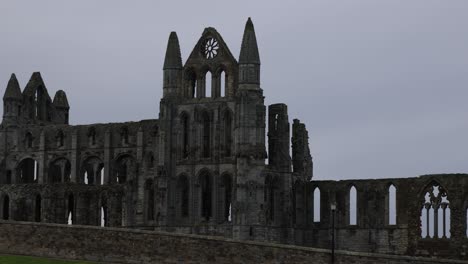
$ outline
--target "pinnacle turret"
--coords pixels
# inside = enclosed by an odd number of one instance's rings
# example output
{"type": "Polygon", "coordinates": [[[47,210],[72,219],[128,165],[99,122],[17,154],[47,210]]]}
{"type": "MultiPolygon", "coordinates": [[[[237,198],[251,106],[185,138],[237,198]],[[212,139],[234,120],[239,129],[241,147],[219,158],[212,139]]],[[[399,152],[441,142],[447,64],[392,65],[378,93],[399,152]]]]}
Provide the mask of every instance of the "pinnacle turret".
{"type": "Polygon", "coordinates": [[[16,99],[20,100],[22,99],[22,95],[21,91],[20,86],[16,77],[14,73],[13,73],[8,83],[3,99],[16,99]]]}
{"type": "Polygon", "coordinates": [[[180,48],[178,38],[176,32],[171,32],[169,38],[165,57],[163,69],[165,70],[168,69],[178,69],[182,68],[182,62],[180,48]]]}
{"type": "Polygon", "coordinates": [[[260,64],[260,59],[259,54],[256,37],[255,33],[254,26],[250,17],[249,17],[245,27],[242,43],[241,48],[239,59],[239,64],[260,64]]]}
{"type": "Polygon", "coordinates": [[[65,92],[62,90],[58,90],[60,91],[57,91],[54,97],[53,102],[54,106],[57,108],[69,109],[70,107],[68,103],[67,97],[65,92]]]}

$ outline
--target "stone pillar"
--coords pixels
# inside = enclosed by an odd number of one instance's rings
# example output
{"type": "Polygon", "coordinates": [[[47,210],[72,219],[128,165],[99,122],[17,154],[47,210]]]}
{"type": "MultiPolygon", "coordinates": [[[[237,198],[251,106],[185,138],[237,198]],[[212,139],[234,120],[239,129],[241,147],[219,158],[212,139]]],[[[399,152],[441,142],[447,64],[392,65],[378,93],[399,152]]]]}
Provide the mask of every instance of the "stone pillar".
{"type": "Polygon", "coordinates": [[[40,136],[40,140],[39,149],[40,153],[38,157],[37,163],[39,167],[38,173],[37,176],[37,181],[40,185],[46,183],[47,172],[48,166],[47,162],[46,143],[45,132],[46,131],[42,130],[40,136]]]}
{"type": "Polygon", "coordinates": [[[79,152],[78,139],[78,135],[77,131],[73,131],[71,137],[72,142],[71,143],[71,182],[76,183],[80,182],[79,181],[79,152]]]}

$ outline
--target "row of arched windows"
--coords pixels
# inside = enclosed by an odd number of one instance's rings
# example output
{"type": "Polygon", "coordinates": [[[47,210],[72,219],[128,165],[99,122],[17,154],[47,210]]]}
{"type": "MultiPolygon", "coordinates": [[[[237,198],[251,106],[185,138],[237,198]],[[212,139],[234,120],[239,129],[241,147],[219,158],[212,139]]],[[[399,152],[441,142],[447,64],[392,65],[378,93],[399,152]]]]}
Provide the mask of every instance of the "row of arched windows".
{"type": "Polygon", "coordinates": [[[176,186],[176,202],[178,210],[177,214],[181,219],[189,217],[191,213],[193,213],[205,221],[210,221],[216,212],[216,210],[223,221],[230,222],[231,220],[232,194],[232,178],[230,174],[222,174],[217,186],[214,185],[213,175],[206,171],[202,171],[192,184],[191,184],[187,175],[181,174],[178,178],[176,186]],[[191,201],[195,206],[196,210],[191,212],[191,201]],[[215,197],[214,192],[217,192],[217,201],[214,200],[215,197]]]}
{"type": "MultiPolygon", "coordinates": [[[[77,182],[92,185],[101,185],[105,183],[104,176],[104,163],[99,157],[91,156],[82,162],[77,182]]],[[[107,182],[124,183],[135,178],[137,173],[136,162],[132,156],[126,154],[118,157],[113,163],[113,170],[107,182]]],[[[49,183],[62,183],[71,182],[71,162],[66,158],[62,157],[54,160],[49,164],[47,172],[44,176],[44,182],[49,183]]],[[[20,161],[16,169],[16,179],[15,183],[38,183],[39,168],[39,164],[34,158],[26,158],[20,161]]],[[[153,169],[155,160],[152,152],[146,153],[146,169],[153,169]]],[[[5,179],[1,179],[1,183],[12,184],[12,171],[7,169],[5,179]]]]}
{"type": "MultiPolygon", "coordinates": [[[[423,202],[421,208],[420,218],[421,238],[451,238],[451,233],[450,229],[451,223],[451,213],[450,202],[447,196],[447,191],[436,182],[433,182],[425,189],[423,202]]],[[[388,225],[397,225],[397,189],[392,183],[388,188],[388,192],[386,196],[386,220],[388,225]]],[[[349,225],[358,225],[358,193],[355,186],[351,186],[348,194],[347,213],[349,225]]],[[[312,218],[314,222],[320,222],[321,206],[320,188],[316,187],[313,192],[313,201],[312,218]]],[[[466,210],[466,235],[468,238],[468,207],[466,210]]]]}
{"type": "Polygon", "coordinates": [[[215,74],[213,74],[208,70],[205,74],[200,77],[196,75],[194,71],[189,69],[186,73],[186,78],[188,89],[188,98],[212,98],[225,97],[227,94],[227,90],[226,92],[228,78],[224,70],[221,70],[215,74]]]}
{"type": "MultiPolygon", "coordinates": [[[[203,111],[200,116],[200,142],[201,158],[208,158],[212,156],[213,138],[212,134],[213,126],[212,128],[213,121],[208,111],[203,111]]],[[[189,114],[184,111],[180,116],[180,120],[181,134],[180,138],[181,154],[182,159],[189,158],[191,153],[191,144],[193,144],[197,141],[192,139],[193,134],[191,128],[191,122],[189,114]]],[[[221,139],[222,155],[228,157],[232,155],[232,147],[233,141],[232,134],[233,121],[232,112],[226,109],[222,115],[222,126],[221,128],[223,131],[221,139]]]]}

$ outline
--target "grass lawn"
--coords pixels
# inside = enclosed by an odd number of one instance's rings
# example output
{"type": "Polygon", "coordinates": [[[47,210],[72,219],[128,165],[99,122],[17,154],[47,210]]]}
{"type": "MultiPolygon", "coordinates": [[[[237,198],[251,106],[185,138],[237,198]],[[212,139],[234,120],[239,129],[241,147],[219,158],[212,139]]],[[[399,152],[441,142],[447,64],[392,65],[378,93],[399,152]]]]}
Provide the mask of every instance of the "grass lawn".
{"type": "Polygon", "coordinates": [[[91,264],[90,262],[76,261],[71,261],[57,260],[42,258],[23,256],[1,255],[0,255],[0,263],[3,264],[91,264]]]}

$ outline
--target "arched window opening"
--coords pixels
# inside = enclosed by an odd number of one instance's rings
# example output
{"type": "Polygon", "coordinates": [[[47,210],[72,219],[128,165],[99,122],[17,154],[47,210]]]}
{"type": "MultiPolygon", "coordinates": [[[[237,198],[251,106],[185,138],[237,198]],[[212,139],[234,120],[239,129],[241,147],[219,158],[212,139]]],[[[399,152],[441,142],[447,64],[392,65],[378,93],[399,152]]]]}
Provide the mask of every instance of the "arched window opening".
{"type": "Polygon", "coordinates": [[[357,219],[358,215],[357,208],[357,191],[354,185],[350,188],[349,195],[349,225],[357,225],[357,219]]]}
{"type": "Polygon", "coordinates": [[[68,208],[67,215],[67,221],[68,225],[73,225],[74,221],[74,211],[75,203],[73,194],[70,194],[68,197],[68,205],[67,210],[68,208]]]}
{"type": "Polygon", "coordinates": [[[202,130],[203,140],[202,153],[202,157],[206,158],[210,157],[210,153],[211,147],[210,140],[211,142],[210,136],[211,128],[210,119],[207,113],[204,113],[204,114],[202,118],[202,130]]]}
{"type": "Polygon", "coordinates": [[[187,115],[185,114],[183,114],[181,118],[182,130],[182,154],[183,158],[187,158],[189,154],[189,128],[190,130],[189,123],[189,119],[187,115]]]}
{"type": "Polygon", "coordinates": [[[212,97],[212,75],[210,71],[208,71],[205,76],[205,97],[209,98],[212,97]]]}
{"type": "Polygon", "coordinates": [[[225,148],[225,156],[228,157],[232,155],[232,116],[230,111],[226,111],[224,117],[224,128],[225,136],[224,134],[225,142],[224,141],[225,148]]]}
{"type": "Polygon", "coordinates": [[[6,175],[6,179],[5,183],[7,184],[11,184],[12,182],[12,172],[11,170],[7,170],[6,175]]]}
{"type": "Polygon", "coordinates": [[[321,193],[319,188],[317,187],[316,187],[313,193],[313,204],[314,208],[313,215],[313,221],[316,222],[320,222],[321,214],[321,193]]]}
{"type": "Polygon", "coordinates": [[[127,127],[122,127],[120,132],[121,140],[122,145],[127,145],[129,142],[129,132],[127,127]]]}
{"type": "Polygon", "coordinates": [[[437,183],[433,181],[426,189],[424,193],[424,202],[422,206],[421,213],[421,238],[450,238],[451,236],[450,228],[451,214],[450,207],[450,203],[448,199],[446,190],[437,183]]]}
{"type": "Polygon", "coordinates": [[[134,158],[129,155],[124,155],[120,157],[119,157],[116,162],[116,172],[115,179],[117,183],[122,184],[123,184],[131,180],[131,179],[135,179],[135,175],[136,171],[134,158]]]}
{"type": "Polygon", "coordinates": [[[100,185],[104,184],[104,163],[97,157],[89,157],[83,162],[80,182],[86,184],[91,185],[98,184],[96,185],[102,184],[100,185]]]}
{"type": "Polygon", "coordinates": [[[279,115],[277,114],[275,114],[274,119],[274,130],[278,130],[278,121],[279,115]]]}
{"type": "Polygon", "coordinates": [[[179,200],[180,208],[180,212],[182,217],[187,217],[189,214],[189,183],[187,178],[184,174],[179,177],[178,188],[179,196],[180,202],[179,200]]]}
{"type": "Polygon", "coordinates": [[[188,85],[188,97],[191,98],[197,98],[198,94],[197,93],[197,87],[198,89],[197,77],[195,73],[192,71],[190,70],[186,72],[186,78],[188,85]]]}
{"type": "Polygon", "coordinates": [[[27,148],[32,148],[33,146],[33,136],[31,132],[27,132],[25,136],[25,140],[27,148]]]}
{"type": "Polygon", "coordinates": [[[147,205],[146,210],[147,216],[147,220],[152,221],[154,220],[154,201],[155,195],[153,181],[151,180],[147,180],[145,185],[147,194],[147,205]]]}
{"type": "Polygon", "coordinates": [[[230,222],[231,220],[231,216],[232,196],[232,179],[230,175],[226,174],[223,178],[224,197],[224,212],[223,216],[225,221],[230,222]]]}
{"type": "Polygon", "coordinates": [[[209,174],[208,173],[204,173],[200,176],[201,198],[201,215],[204,220],[208,221],[212,216],[212,187],[211,178],[209,174]]]}
{"type": "Polygon", "coordinates": [[[64,145],[64,134],[62,130],[59,130],[57,133],[56,137],[56,141],[57,147],[63,147],[64,145]]]}
{"type": "Polygon", "coordinates": [[[220,95],[221,97],[225,97],[227,93],[226,90],[227,85],[226,84],[226,75],[224,71],[223,70],[220,74],[220,95]]]}
{"type": "Polygon", "coordinates": [[[147,162],[147,168],[150,169],[154,168],[154,160],[155,162],[154,156],[152,152],[151,151],[148,155],[147,162]]]}
{"type": "Polygon", "coordinates": [[[70,182],[71,180],[71,163],[65,158],[61,158],[52,162],[49,166],[49,178],[48,182],[53,183],[57,183],[70,182]]]}
{"type": "Polygon", "coordinates": [[[108,210],[106,205],[102,205],[101,207],[100,214],[100,226],[103,227],[108,226],[108,210]]]}
{"type": "Polygon", "coordinates": [[[2,219],[5,220],[9,220],[10,216],[9,211],[10,213],[10,200],[8,195],[6,195],[3,200],[3,212],[2,219]]]}
{"type": "Polygon", "coordinates": [[[92,127],[88,129],[88,134],[87,132],[88,140],[88,144],[92,146],[94,146],[96,143],[96,131],[94,127],[92,127]]]}
{"type": "Polygon", "coordinates": [[[19,177],[21,183],[37,183],[38,179],[39,166],[37,162],[34,159],[30,158],[26,158],[20,162],[17,168],[17,174],[19,177]]]}
{"type": "Polygon", "coordinates": [[[41,222],[42,216],[42,200],[40,195],[38,195],[36,196],[35,205],[35,222],[41,222]]]}
{"type": "Polygon", "coordinates": [[[391,184],[388,189],[388,224],[391,225],[396,225],[397,221],[397,217],[396,200],[396,187],[392,184],[391,184]]]}

